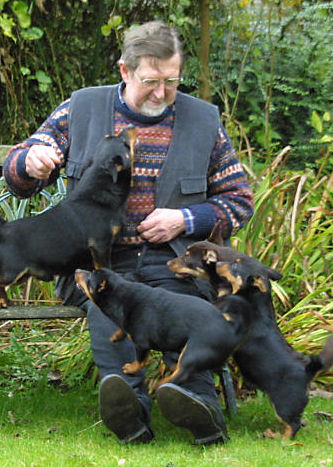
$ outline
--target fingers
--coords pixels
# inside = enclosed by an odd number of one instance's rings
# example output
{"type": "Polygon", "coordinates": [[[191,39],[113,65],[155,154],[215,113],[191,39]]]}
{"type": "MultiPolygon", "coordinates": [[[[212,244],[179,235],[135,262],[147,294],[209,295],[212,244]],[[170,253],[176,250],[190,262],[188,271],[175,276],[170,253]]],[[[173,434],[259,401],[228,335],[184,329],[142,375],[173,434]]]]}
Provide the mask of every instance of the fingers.
{"type": "Polygon", "coordinates": [[[63,162],[62,158],[58,156],[53,148],[49,146],[37,145],[33,145],[29,150],[26,157],[25,161],[26,169],[27,174],[31,177],[44,180],[49,178],[50,174],[57,166],[63,162]]]}
{"type": "Polygon", "coordinates": [[[140,223],[137,229],[142,238],[152,243],[161,243],[170,241],[185,230],[185,223],[183,214],[181,210],[164,208],[164,209],[158,208],[148,215],[145,220],[140,223]]]}

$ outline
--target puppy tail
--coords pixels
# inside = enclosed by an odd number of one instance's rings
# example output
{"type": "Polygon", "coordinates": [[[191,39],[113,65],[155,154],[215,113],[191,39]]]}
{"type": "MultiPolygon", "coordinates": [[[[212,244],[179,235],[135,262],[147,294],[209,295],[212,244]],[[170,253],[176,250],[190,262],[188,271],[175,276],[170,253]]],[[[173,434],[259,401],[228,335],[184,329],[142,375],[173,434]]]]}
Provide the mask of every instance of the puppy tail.
{"type": "Polygon", "coordinates": [[[321,353],[318,355],[311,356],[309,362],[306,366],[306,371],[311,379],[320,371],[324,370],[328,370],[333,364],[333,334],[327,341],[321,353]]]}

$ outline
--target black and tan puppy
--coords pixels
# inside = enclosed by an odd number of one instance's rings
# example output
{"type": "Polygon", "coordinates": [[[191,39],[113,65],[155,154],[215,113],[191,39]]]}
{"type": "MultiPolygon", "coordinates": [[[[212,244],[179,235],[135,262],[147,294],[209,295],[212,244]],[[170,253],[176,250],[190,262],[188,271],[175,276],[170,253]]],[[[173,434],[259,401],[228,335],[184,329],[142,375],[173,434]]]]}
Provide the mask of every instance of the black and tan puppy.
{"type": "Polygon", "coordinates": [[[180,277],[191,276],[198,279],[208,279],[214,286],[219,288],[219,294],[223,295],[223,285],[225,286],[225,296],[231,293],[235,294],[240,285],[232,276],[230,281],[226,278],[224,285],[221,277],[216,274],[216,263],[219,261],[228,264],[240,262],[246,264],[253,278],[257,278],[259,287],[266,287],[268,279],[275,280],[279,280],[283,275],[271,268],[264,265],[256,259],[234,249],[230,247],[224,246],[221,234],[221,224],[219,221],[213,229],[208,239],[196,242],[188,246],[184,255],[169,261],[168,264],[169,269],[180,277]]]}
{"type": "Polygon", "coordinates": [[[252,330],[245,344],[240,346],[235,352],[233,356],[242,374],[262,391],[268,395],[278,417],[285,425],[284,437],[288,439],[294,437],[301,426],[301,417],[308,402],[307,388],[310,382],[319,371],[328,370],[333,363],[333,335],[328,339],[320,355],[305,355],[294,350],[285,339],[277,325],[271,297],[270,290],[257,285],[256,278],[252,276],[245,262],[235,262],[230,264],[222,263],[216,263],[216,271],[223,281],[234,281],[240,284],[236,294],[249,300],[254,316],[252,330]]]}
{"type": "Polygon", "coordinates": [[[256,386],[269,396],[277,415],[283,422],[285,426],[284,437],[288,439],[294,437],[301,426],[301,416],[308,402],[307,389],[309,383],[317,372],[329,368],[333,362],[333,336],[329,339],[320,355],[304,355],[292,349],[281,332],[277,325],[271,296],[270,279],[277,279],[281,276],[274,270],[243,254],[231,253],[222,246],[218,235],[204,242],[199,242],[198,249],[195,243],[189,247],[184,257],[171,261],[171,270],[177,273],[179,268],[179,275],[190,275],[193,267],[193,277],[209,278],[215,286],[218,296],[216,306],[223,309],[226,293],[233,293],[244,298],[249,302],[252,315],[252,323],[251,330],[244,343],[235,350],[233,356],[243,375],[256,386]]]}
{"type": "MultiPolygon", "coordinates": [[[[168,291],[159,287],[154,288],[141,283],[128,281],[119,274],[108,269],[102,268],[92,272],[77,270],[75,276],[78,285],[97,306],[118,325],[121,330],[130,335],[137,347],[137,361],[128,363],[123,368],[124,373],[135,373],[144,366],[150,349],[165,351],[181,351],[177,366],[174,372],[160,383],[171,382],[179,384],[187,380],[191,373],[203,370],[216,368],[222,366],[231,353],[240,345],[249,331],[251,320],[251,310],[246,300],[241,297],[231,295],[227,297],[220,311],[210,303],[200,298],[168,291]]],[[[115,341],[118,336],[112,336],[115,341]]]]}
{"type": "Polygon", "coordinates": [[[108,258],[111,244],[111,239],[120,228],[125,204],[130,190],[132,160],[134,156],[134,145],[136,138],[136,128],[129,128],[117,137],[105,136],[96,148],[96,152],[85,169],[79,183],[66,199],[53,208],[37,216],[0,224],[0,286],[16,283],[30,276],[34,276],[42,280],[49,281],[56,275],[65,275],[73,273],[77,267],[90,268],[92,263],[89,248],[89,242],[93,242],[94,246],[99,252],[100,257],[108,258]]]}

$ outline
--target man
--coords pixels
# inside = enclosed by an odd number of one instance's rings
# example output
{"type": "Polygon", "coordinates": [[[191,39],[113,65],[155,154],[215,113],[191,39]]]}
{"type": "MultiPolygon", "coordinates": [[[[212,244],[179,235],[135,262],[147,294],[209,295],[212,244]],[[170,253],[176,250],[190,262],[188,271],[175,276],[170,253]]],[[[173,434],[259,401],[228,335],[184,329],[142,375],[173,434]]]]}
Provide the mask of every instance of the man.
{"type": "MultiPolygon", "coordinates": [[[[182,47],[176,32],[162,22],[153,21],[132,29],[126,34],[119,64],[122,81],[119,85],[88,88],[75,91],[69,100],[61,104],[32,136],[11,150],[5,163],[4,171],[9,189],[19,197],[29,197],[56,179],[63,163],[68,177],[68,190],[72,189],[81,175],[83,161],[94,153],[97,142],[106,133],[118,133],[130,123],[137,128],[138,136],[132,186],[127,207],[127,221],[112,253],[112,268],[121,273],[135,272],[140,280],[152,286],[211,299],[212,293],[208,286],[197,281],[176,279],[166,266],[167,260],[184,253],[186,246],[196,239],[206,239],[217,220],[222,219],[224,238],[228,237],[244,225],[252,215],[253,198],[241,166],[221,123],[215,106],[177,91],[181,78],[183,59],[182,47]]],[[[66,303],[80,304],[87,312],[93,355],[101,377],[99,401],[101,415],[106,426],[116,434],[122,443],[151,441],[154,436],[150,423],[151,402],[144,383],[144,371],[134,375],[124,375],[121,370],[123,363],[134,360],[135,348],[129,339],[113,344],[108,341],[117,327],[75,289],[72,278],[62,278],[57,287],[58,293],[66,303]]],[[[218,402],[211,371],[194,375],[182,388],[172,384],[162,385],[157,392],[157,400],[163,412],[173,424],[190,429],[198,445],[227,440],[222,411],[218,402]]],[[[176,362],[175,354],[169,353],[163,359],[169,364],[176,362]]]]}

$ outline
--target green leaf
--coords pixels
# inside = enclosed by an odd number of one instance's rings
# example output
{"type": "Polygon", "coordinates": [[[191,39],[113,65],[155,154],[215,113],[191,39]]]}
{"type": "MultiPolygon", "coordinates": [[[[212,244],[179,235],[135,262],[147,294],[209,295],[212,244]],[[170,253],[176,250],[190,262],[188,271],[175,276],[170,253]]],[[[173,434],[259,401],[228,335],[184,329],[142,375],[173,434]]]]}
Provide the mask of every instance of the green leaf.
{"type": "Polygon", "coordinates": [[[106,37],[110,35],[111,31],[111,26],[109,26],[108,24],[106,25],[101,26],[101,32],[105,37],[106,35],[106,37]]]}
{"type": "Polygon", "coordinates": [[[20,72],[21,70],[22,75],[26,76],[31,74],[31,72],[29,68],[25,67],[20,67],[20,72]]]}
{"type": "Polygon", "coordinates": [[[43,35],[44,33],[41,29],[36,27],[32,27],[32,28],[25,29],[21,31],[21,32],[23,39],[28,40],[36,40],[40,39],[43,35]]]}
{"type": "Polygon", "coordinates": [[[323,129],[322,124],[321,118],[320,118],[319,114],[315,111],[313,111],[311,117],[311,123],[314,128],[320,133],[321,133],[323,129]]]}
{"type": "Polygon", "coordinates": [[[45,84],[49,84],[53,81],[52,80],[44,71],[40,70],[38,70],[35,75],[39,83],[45,84]]]}
{"type": "Polygon", "coordinates": [[[111,28],[115,28],[119,26],[122,22],[122,17],[117,15],[113,16],[111,16],[108,21],[108,24],[111,28]]]}
{"type": "Polygon", "coordinates": [[[28,5],[23,1],[14,1],[11,7],[12,11],[14,12],[17,17],[19,24],[22,28],[29,28],[31,24],[31,18],[28,12],[28,5]]]}
{"type": "Polygon", "coordinates": [[[327,122],[330,122],[331,120],[331,113],[329,112],[325,112],[323,116],[323,120],[327,122]]]}
{"type": "Polygon", "coordinates": [[[319,141],[322,143],[329,143],[333,142],[333,136],[331,135],[326,134],[322,136],[319,141]]]}
{"type": "Polygon", "coordinates": [[[8,14],[4,14],[0,16],[0,29],[2,29],[4,35],[11,38],[15,42],[16,42],[16,38],[13,34],[12,31],[13,25],[14,27],[14,22],[12,18],[8,18],[8,14]]]}

